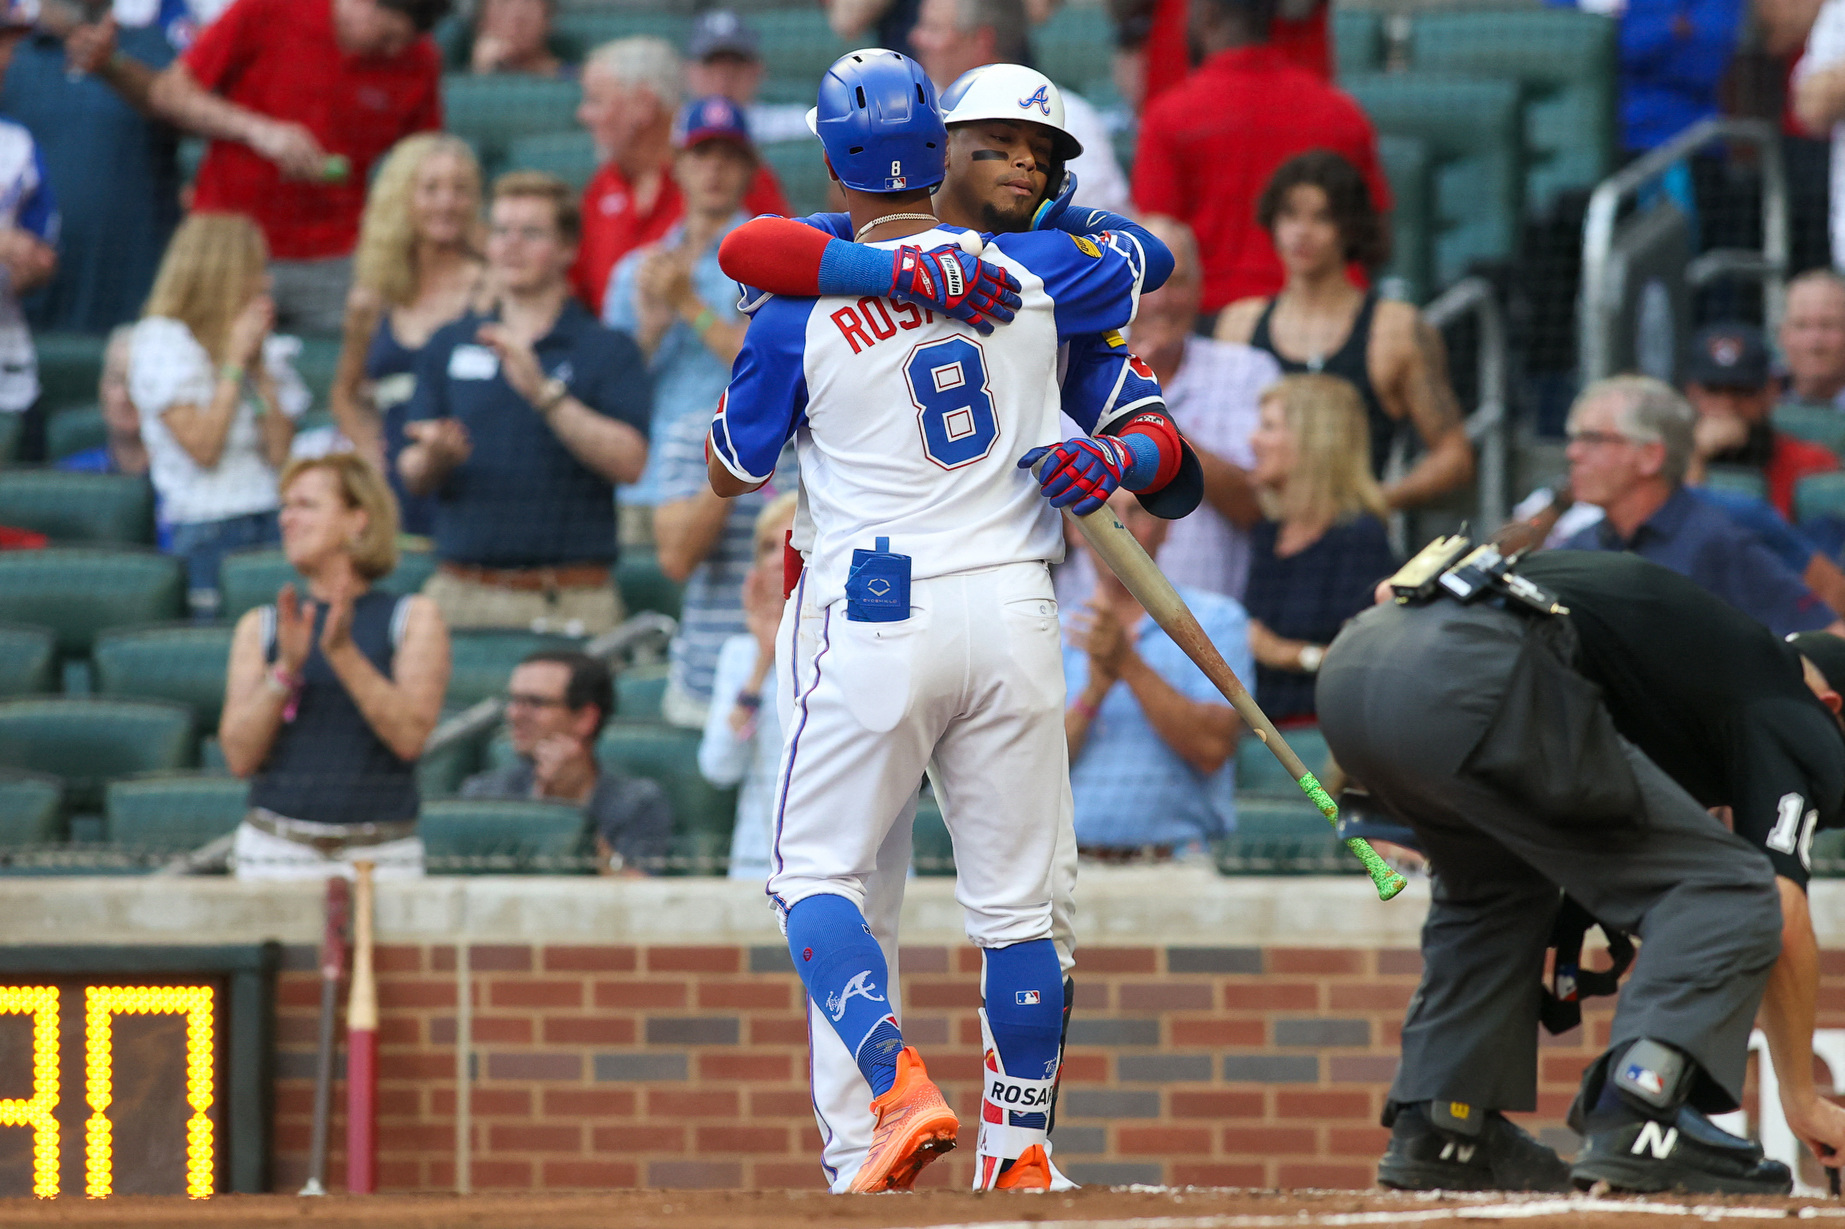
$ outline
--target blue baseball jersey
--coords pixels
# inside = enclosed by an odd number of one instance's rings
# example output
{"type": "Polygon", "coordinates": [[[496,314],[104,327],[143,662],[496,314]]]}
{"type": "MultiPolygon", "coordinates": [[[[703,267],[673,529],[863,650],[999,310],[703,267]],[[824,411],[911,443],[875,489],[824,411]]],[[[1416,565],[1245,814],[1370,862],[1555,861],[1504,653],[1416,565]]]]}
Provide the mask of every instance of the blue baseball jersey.
{"type": "MultiPolygon", "coordinates": [[[[1058,381],[1062,341],[1075,337],[1107,337],[1133,318],[1146,267],[1146,255],[1131,235],[1074,236],[1057,230],[994,235],[979,254],[1019,280],[1022,304],[1013,323],[983,339],[971,327],[918,306],[875,297],[772,298],[757,307],[710,432],[712,455],[743,482],[766,480],[785,441],[795,440],[803,477],[795,544],[807,555],[814,595],[824,603],[841,596],[851,551],[888,536],[891,550],[912,557],[912,575],[919,579],[1015,562],[1063,557],[1060,519],[1016,461],[1026,450],[1059,442],[1066,399],[1058,381]]],[[[875,246],[889,250],[905,243],[929,248],[979,239],[958,227],[942,227],[875,246]]],[[[1073,407],[1083,431],[1098,430],[1100,402],[1073,407]]],[[[1079,387],[1092,393],[1104,380],[1079,368],[1079,387]]]]}

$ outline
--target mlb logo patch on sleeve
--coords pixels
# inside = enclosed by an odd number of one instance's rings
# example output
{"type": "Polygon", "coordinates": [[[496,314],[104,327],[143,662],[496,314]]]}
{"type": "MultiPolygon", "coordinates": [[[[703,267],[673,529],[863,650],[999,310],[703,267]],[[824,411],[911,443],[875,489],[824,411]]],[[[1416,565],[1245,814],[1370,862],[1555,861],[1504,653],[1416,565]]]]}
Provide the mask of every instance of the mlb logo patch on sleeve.
{"type": "Polygon", "coordinates": [[[1020,990],[1015,993],[1015,1003],[1020,1006],[1038,1005],[1041,1001],[1040,991],[1035,990],[1020,990]]]}

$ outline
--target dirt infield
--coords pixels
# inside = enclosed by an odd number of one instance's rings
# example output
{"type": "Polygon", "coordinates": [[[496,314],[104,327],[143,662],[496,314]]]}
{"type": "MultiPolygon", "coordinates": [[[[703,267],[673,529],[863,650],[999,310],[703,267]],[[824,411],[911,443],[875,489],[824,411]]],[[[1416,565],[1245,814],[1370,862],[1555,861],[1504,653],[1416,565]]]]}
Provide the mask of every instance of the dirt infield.
{"type": "Polygon", "coordinates": [[[66,1199],[50,1201],[0,1200],[0,1225],[120,1225],[172,1227],[300,1225],[309,1229],[529,1229],[840,1229],[862,1226],[868,1229],[1080,1229],[1101,1224],[1124,1229],[1310,1229],[1317,1226],[1426,1225],[1504,1221],[1539,1229],[1637,1229],[1698,1223],[1810,1220],[1845,1227],[1845,1203],[1808,1200],[1491,1196],[1215,1189],[1094,1188],[1066,1194],[1009,1196],[948,1192],[843,1198],[807,1192],[628,1191],[581,1195],[395,1196],[352,1197],[226,1196],[199,1203],[176,1198],[66,1199]]]}

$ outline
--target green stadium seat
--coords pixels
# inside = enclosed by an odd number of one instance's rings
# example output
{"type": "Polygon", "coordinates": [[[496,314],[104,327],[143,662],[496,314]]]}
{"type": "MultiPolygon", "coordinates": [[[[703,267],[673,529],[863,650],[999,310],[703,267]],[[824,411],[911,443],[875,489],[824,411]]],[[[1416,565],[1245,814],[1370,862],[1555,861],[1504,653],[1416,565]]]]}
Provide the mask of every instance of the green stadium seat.
{"type": "Polygon", "coordinates": [[[104,827],[105,839],[113,844],[177,852],[195,849],[235,830],[248,808],[249,782],[225,775],[195,771],[147,774],[109,782],[106,788],[104,827]]]}
{"type": "Polygon", "coordinates": [[[19,439],[22,434],[24,415],[15,413],[0,414],[0,466],[10,463],[17,448],[19,439]]]}
{"type": "Polygon", "coordinates": [[[507,147],[506,170],[535,170],[551,174],[563,180],[579,193],[597,171],[599,163],[593,140],[587,132],[576,131],[532,134],[516,138],[507,147]]]}
{"type": "Polygon", "coordinates": [[[0,847],[47,843],[57,839],[62,808],[63,786],[56,778],[38,774],[0,772],[0,847]]]}
{"type": "Polygon", "coordinates": [[[587,836],[583,812],[577,806],[543,801],[453,799],[424,803],[417,824],[427,858],[437,873],[450,869],[442,865],[443,860],[482,859],[481,865],[455,867],[451,873],[478,873],[495,871],[565,870],[569,867],[544,867],[543,859],[571,860],[583,854],[587,836]]]}
{"type": "Polygon", "coordinates": [[[651,610],[677,619],[681,611],[683,589],[660,570],[656,555],[651,551],[630,549],[623,552],[615,572],[615,578],[629,616],[641,610],[651,610]]]}
{"type": "Polygon", "coordinates": [[[765,9],[745,15],[745,20],[757,33],[767,81],[775,84],[775,90],[764,89],[764,100],[780,102],[803,102],[811,107],[820,78],[836,59],[864,43],[847,44],[834,34],[821,7],[765,9]]]}
{"type": "MultiPolygon", "coordinates": [[[[1238,744],[1235,770],[1240,811],[1243,794],[1264,795],[1291,800],[1299,797],[1313,815],[1319,813],[1305,799],[1297,782],[1290,778],[1273,753],[1253,735],[1246,735],[1238,744]]],[[[1283,737],[1311,772],[1322,778],[1330,755],[1325,739],[1316,726],[1282,731],[1283,737]]]]}
{"type": "Polygon", "coordinates": [[[106,696],[170,700],[190,706],[199,731],[216,731],[223,701],[233,628],[227,624],[205,626],[182,624],[169,626],[123,629],[99,635],[91,654],[96,693],[106,696]]]}
{"type": "MultiPolygon", "coordinates": [[[[220,573],[220,618],[232,623],[250,609],[272,603],[283,584],[294,582],[300,594],[306,594],[306,583],[278,548],[259,548],[234,552],[225,556],[220,573]]],[[[419,591],[436,566],[429,550],[400,550],[398,566],[393,572],[375,583],[380,590],[400,595],[419,591]]]]}
{"type": "Polygon", "coordinates": [[[1526,153],[1524,204],[1532,213],[1542,210],[1560,190],[1590,189],[1614,169],[1617,150],[1616,87],[1617,25],[1610,17],[1555,6],[1526,9],[1423,13],[1415,18],[1411,38],[1411,56],[1415,71],[1516,79],[1525,91],[1523,131],[1526,153]]]}
{"type": "Polygon", "coordinates": [[[1096,102],[1095,95],[1112,85],[1114,49],[1114,23],[1104,6],[1064,5],[1049,20],[1031,31],[1030,42],[1036,67],[1060,85],[1085,96],[1086,101],[1096,102]]]}
{"type": "Polygon", "coordinates": [[[87,655],[97,634],[116,627],[176,620],[184,613],[184,582],[179,560],[149,551],[68,548],[37,551],[0,552],[0,623],[35,623],[55,630],[61,655],[76,657],[87,655]]]}
{"type": "Polygon", "coordinates": [[[514,74],[481,76],[450,73],[443,77],[442,89],[447,128],[470,143],[490,177],[502,170],[512,141],[532,133],[572,131],[576,126],[575,113],[582,94],[577,81],[549,79],[514,74]]]}
{"type": "Polygon", "coordinates": [[[153,490],[146,476],[72,472],[46,468],[11,468],[0,474],[0,524],[43,532],[56,543],[143,545],[154,541],[153,490]]]}
{"type": "Polygon", "coordinates": [[[1386,134],[1378,140],[1379,159],[1391,189],[1393,208],[1390,215],[1392,246],[1391,259],[1382,272],[1383,277],[1400,279],[1409,302],[1424,303],[1431,295],[1435,229],[1434,160],[1428,143],[1416,137],[1386,134]]]}
{"type": "MultiPolygon", "coordinates": [[[[427,750],[419,760],[416,769],[419,793],[425,799],[450,797],[457,794],[463,782],[478,770],[483,745],[489,736],[487,731],[476,736],[451,743],[439,749],[427,750]]],[[[444,712],[445,719],[458,709],[444,712]]]]}
{"type": "Polygon", "coordinates": [[[51,415],[46,428],[47,454],[54,462],[107,443],[107,429],[100,406],[91,404],[66,407],[51,415]]]}
{"type": "Polygon", "coordinates": [[[107,337],[84,334],[44,332],[32,336],[41,388],[41,404],[46,411],[53,412],[66,406],[96,402],[107,337]]]}
{"type": "Polygon", "coordinates": [[[557,13],[552,26],[553,37],[574,44],[585,57],[604,43],[627,37],[650,36],[662,38],[682,50],[690,34],[691,18],[682,14],[624,5],[566,9],[557,13]]]}
{"type": "Polygon", "coordinates": [[[228,774],[228,768],[221,745],[215,733],[208,733],[200,741],[199,765],[201,769],[215,773],[228,774]]]}
{"type": "MultiPolygon", "coordinates": [[[[301,347],[294,359],[294,366],[313,396],[312,408],[309,413],[317,417],[328,413],[330,402],[330,392],[337,370],[342,341],[336,337],[300,337],[301,347]]],[[[308,425],[304,420],[296,423],[299,431],[308,425]]]]}
{"type": "Polygon", "coordinates": [[[52,690],[56,681],[57,637],[49,629],[24,625],[0,626],[0,697],[36,694],[52,690]]]}
{"type": "Polygon", "coordinates": [[[1380,134],[1411,136],[1427,141],[1435,164],[1435,205],[1434,274],[1437,287],[1458,279],[1475,262],[1504,260],[1514,255],[1523,211],[1524,168],[1521,88],[1514,80],[1432,75],[1418,72],[1353,77],[1341,83],[1369,115],[1380,134]]]}
{"type": "Polygon", "coordinates": [[[1237,799],[1235,830],[1217,843],[1214,853],[1219,869],[1227,873],[1336,873],[1357,870],[1360,864],[1347,852],[1326,819],[1297,791],[1295,799],[1242,796],[1237,799]]]}
{"type": "Polygon", "coordinates": [[[674,817],[674,855],[695,860],[692,865],[721,874],[722,859],[727,857],[735,818],[736,790],[716,788],[704,780],[696,765],[700,731],[663,725],[619,721],[606,726],[596,749],[599,761],[622,772],[655,780],[665,792],[674,817]]]}
{"type": "Polygon", "coordinates": [[[1804,440],[1820,444],[1837,452],[1845,451],[1845,413],[1831,407],[1789,404],[1777,406],[1772,413],[1772,424],[1776,429],[1804,440]]]}
{"type": "Polygon", "coordinates": [[[424,585],[437,568],[437,562],[431,550],[425,547],[410,549],[400,546],[397,565],[395,569],[377,582],[377,587],[385,591],[400,595],[419,593],[424,585]]]}
{"type": "Polygon", "coordinates": [[[1333,6],[1330,20],[1336,75],[1341,79],[1351,76],[1379,72],[1384,69],[1384,47],[1382,14],[1374,10],[1333,6]]]}
{"type": "Polygon", "coordinates": [[[668,677],[662,668],[636,671],[625,671],[617,677],[617,713],[621,720],[628,722],[651,722],[660,720],[663,699],[668,677]]]}
{"type": "Polygon", "coordinates": [[[955,875],[953,843],[938,804],[931,791],[924,791],[920,797],[912,831],[912,864],[917,875],[946,877],[955,875]]]}
{"type": "Polygon", "coordinates": [[[61,697],[0,701],[0,767],[51,773],[65,781],[67,802],[74,811],[92,812],[101,810],[104,784],[111,778],[142,772],[190,767],[194,761],[195,741],[192,713],[186,706],[167,702],[61,697]]]}
{"type": "Polygon", "coordinates": [[[826,210],[831,180],[826,168],[823,151],[817,140],[799,139],[766,143],[758,148],[763,158],[773,169],[796,216],[826,210]]]}
{"type": "Polygon", "coordinates": [[[1804,522],[1824,517],[1845,519],[1845,473],[1824,473],[1806,476],[1796,484],[1794,499],[1795,521],[1804,522]]]}
{"type": "Polygon", "coordinates": [[[1736,492],[1766,499],[1767,491],[1766,481],[1760,470],[1746,466],[1712,465],[1707,468],[1705,484],[1713,489],[1736,492]]]}
{"type": "Polygon", "coordinates": [[[457,629],[451,632],[451,652],[452,668],[445,704],[454,709],[464,708],[488,697],[504,695],[513,668],[529,654],[542,650],[579,650],[584,642],[578,638],[512,629],[457,629]]]}

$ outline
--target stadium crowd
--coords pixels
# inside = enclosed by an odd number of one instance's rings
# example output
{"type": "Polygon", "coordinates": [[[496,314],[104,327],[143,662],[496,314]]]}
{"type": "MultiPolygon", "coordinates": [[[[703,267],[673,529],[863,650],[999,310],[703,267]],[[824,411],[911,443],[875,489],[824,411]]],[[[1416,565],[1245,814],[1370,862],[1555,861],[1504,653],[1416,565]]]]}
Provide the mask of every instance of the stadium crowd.
{"type": "MultiPolygon", "coordinates": [[[[232,855],[251,873],[307,873],[362,846],[384,864],[419,872],[418,796],[551,801],[580,810],[602,869],[633,875],[669,865],[695,802],[741,786],[726,845],[704,849],[739,877],[763,874],[779,735],[771,663],[796,473],[791,450],[763,492],[725,501],[706,484],[703,436],[748,326],[718,248],[750,216],[793,211],[769,147],[807,139],[800,106],[767,92],[760,34],[745,14],[702,11],[683,48],[648,33],[580,47],[561,34],[555,0],[485,0],[455,15],[444,0],[119,0],[105,10],[6,0],[0,51],[0,416],[12,422],[9,465],[148,477],[160,550],[181,560],[189,617],[231,631],[215,755],[253,786],[232,855]],[[514,76],[578,91],[575,115],[594,160],[575,185],[443,131],[445,80],[514,76]],[[416,768],[443,713],[466,706],[450,677],[497,633],[530,633],[492,664],[506,724],[495,750],[442,781],[416,768]],[[90,446],[54,449],[32,332],[107,334],[90,446]],[[653,588],[675,591],[676,632],[659,678],[615,678],[586,643],[624,625],[650,568],[653,588]],[[227,602],[227,559],[278,550],[298,577],[245,606],[227,602]],[[688,753],[676,776],[606,750],[608,735],[646,721],[688,753]],[[313,345],[338,348],[318,401],[305,368],[313,345]],[[400,557],[424,561],[426,580],[390,588],[400,557]]],[[[1387,286],[1394,193],[1367,109],[1336,83],[1327,0],[1114,0],[1113,100],[1061,92],[1079,204],[1138,213],[1175,254],[1173,278],[1143,299],[1128,342],[1157,378],[1204,471],[1205,505],[1182,522],[1121,510],[1274,719],[1309,730],[1325,647],[1399,561],[1405,513],[1459,507],[1477,471],[1441,332],[1387,286]]],[[[1635,552],[1668,565],[1782,633],[1845,628],[1844,522],[1802,509],[1800,480],[1840,469],[1824,440],[1845,441],[1845,279],[1829,269],[1823,240],[1800,249],[1773,339],[1743,319],[1712,320],[1670,384],[1634,376],[1586,388],[1568,412],[1568,478],[1534,493],[1517,514],[1558,547],[1635,552]]],[[[1182,652],[1075,542],[1056,578],[1066,636],[1067,732],[1080,849],[1104,861],[1187,856],[1238,830],[1239,720],[1182,652]]],[[[1743,39],[1784,59],[1792,199],[1825,208],[1823,136],[1845,141],[1845,1],[1633,0],[1616,8],[1619,151],[1631,157],[1720,112],[1743,39]]],[[[983,64],[1027,62],[1055,0],[828,0],[833,31],[913,53],[941,89],[983,64]]],[[[1726,166],[1699,154],[1675,191],[1716,223],[1726,166]]],[[[60,546],[22,524],[0,546],[60,546]]],[[[1845,191],[1834,192],[1832,231],[1845,241],[1845,191]]]]}

